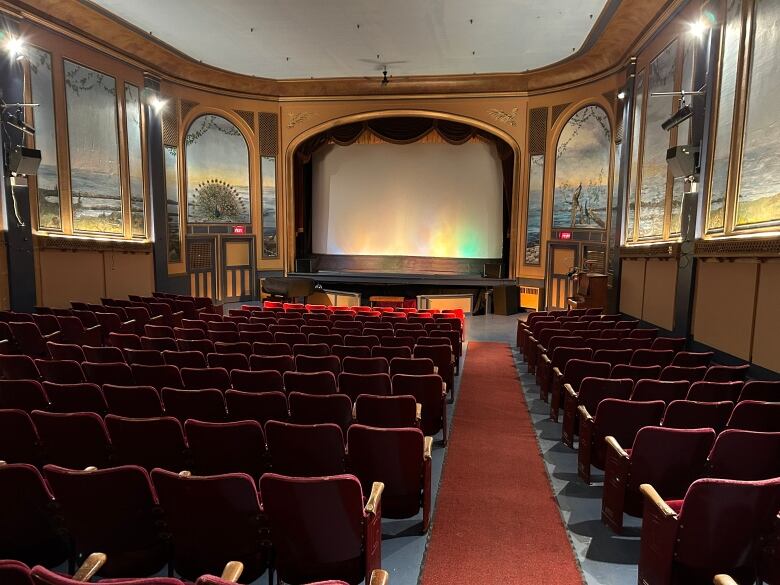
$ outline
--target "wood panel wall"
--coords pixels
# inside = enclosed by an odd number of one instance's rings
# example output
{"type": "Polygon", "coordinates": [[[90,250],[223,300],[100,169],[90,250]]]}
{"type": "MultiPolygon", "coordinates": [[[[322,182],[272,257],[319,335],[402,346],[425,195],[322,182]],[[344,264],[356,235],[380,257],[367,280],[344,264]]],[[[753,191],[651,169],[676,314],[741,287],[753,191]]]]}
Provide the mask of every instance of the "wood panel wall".
{"type": "Polygon", "coordinates": [[[628,315],[647,322],[670,331],[674,325],[674,305],[678,263],[675,258],[626,258],[622,260],[620,291],[620,311],[628,315]]]}

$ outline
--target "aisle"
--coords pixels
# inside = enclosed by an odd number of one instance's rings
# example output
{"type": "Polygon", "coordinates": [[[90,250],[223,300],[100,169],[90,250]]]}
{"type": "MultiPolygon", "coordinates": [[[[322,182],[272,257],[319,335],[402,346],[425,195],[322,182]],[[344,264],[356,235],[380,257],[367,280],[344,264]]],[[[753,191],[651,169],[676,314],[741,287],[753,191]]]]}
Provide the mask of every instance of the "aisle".
{"type": "Polygon", "coordinates": [[[432,528],[432,534],[424,562],[421,585],[441,585],[453,583],[478,583],[482,585],[575,585],[582,580],[545,471],[533,428],[523,397],[510,348],[507,344],[470,342],[461,382],[459,397],[432,528]]]}

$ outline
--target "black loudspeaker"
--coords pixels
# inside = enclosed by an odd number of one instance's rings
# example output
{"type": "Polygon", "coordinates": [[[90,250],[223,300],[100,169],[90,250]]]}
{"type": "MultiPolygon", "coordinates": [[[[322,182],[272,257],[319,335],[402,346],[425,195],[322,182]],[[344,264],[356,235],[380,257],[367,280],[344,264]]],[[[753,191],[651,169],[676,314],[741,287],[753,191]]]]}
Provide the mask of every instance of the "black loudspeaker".
{"type": "Polygon", "coordinates": [[[482,276],[485,278],[490,278],[497,279],[501,278],[501,263],[484,263],[483,266],[483,272],[482,276]]]}
{"type": "Polygon", "coordinates": [[[312,273],[317,271],[315,266],[316,262],[315,259],[296,259],[296,273],[312,273]]]}
{"type": "Polygon", "coordinates": [[[519,290],[517,286],[513,285],[499,286],[493,289],[493,310],[494,314],[505,315],[511,315],[519,312],[519,290]]]}

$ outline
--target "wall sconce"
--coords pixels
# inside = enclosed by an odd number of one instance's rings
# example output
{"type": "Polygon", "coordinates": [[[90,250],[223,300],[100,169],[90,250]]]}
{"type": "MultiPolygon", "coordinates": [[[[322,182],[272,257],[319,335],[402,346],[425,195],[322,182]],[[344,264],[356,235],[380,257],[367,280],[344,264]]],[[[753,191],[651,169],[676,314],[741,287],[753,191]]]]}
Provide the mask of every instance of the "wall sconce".
{"type": "Polygon", "coordinates": [[[165,108],[168,101],[160,98],[158,91],[147,87],[143,89],[142,96],[145,103],[150,106],[155,114],[159,115],[165,108]]]}
{"type": "Polygon", "coordinates": [[[626,92],[623,90],[622,90],[617,93],[617,99],[622,101],[623,100],[624,100],[626,96],[626,92]]]}

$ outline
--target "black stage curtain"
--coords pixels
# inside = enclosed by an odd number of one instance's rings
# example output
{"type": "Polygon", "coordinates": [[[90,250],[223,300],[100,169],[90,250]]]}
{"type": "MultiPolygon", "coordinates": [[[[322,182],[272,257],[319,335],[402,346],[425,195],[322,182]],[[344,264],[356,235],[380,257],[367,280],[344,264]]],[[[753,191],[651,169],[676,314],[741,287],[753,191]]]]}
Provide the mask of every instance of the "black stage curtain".
{"type": "MultiPolygon", "coordinates": [[[[432,118],[410,116],[380,118],[337,126],[311,137],[297,148],[294,159],[294,177],[295,225],[297,236],[297,256],[302,257],[311,253],[311,220],[309,216],[311,208],[311,163],[313,152],[330,143],[345,146],[353,144],[367,129],[387,142],[398,144],[410,144],[420,140],[431,132],[437,132],[446,142],[456,145],[464,144],[472,138],[478,136],[495,144],[498,155],[502,163],[504,206],[504,264],[508,264],[508,256],[514,170],[514,153],[512,148],[504,141],[491,133],[469,125],[457,122],[432,118]]],[[[503,274],[507,274],[505,265],[503,274]]]]}

